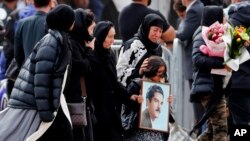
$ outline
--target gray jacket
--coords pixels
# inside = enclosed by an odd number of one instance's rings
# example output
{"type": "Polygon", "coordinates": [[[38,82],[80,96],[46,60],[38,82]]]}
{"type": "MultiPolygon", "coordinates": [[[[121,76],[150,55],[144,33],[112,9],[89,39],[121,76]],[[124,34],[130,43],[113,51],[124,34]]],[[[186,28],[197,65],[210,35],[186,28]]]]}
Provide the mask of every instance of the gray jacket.
{"type": "Polygon", "coordinates": [[[14,56],[17,61],[18,66],[20,67],[28,57],[32,51],[37,42],[46,34],[46,13],[41,11],[37,11],[35,14],[35,15],[25,18],[19,21],[15,35],[14,54],[14,56]]]}
{"type": "Polygon", "coordinates": [[[183,40],[185,44],[183,47],[183,52],[182,56],[184,64],[183,70],[185,78],[188,80],[192,79],[192,65],[193,67],[192,60],[192,49],[193,47],[192,40],[193,42],[192,37],[195,31],[199,26],[201,22],[201,18],[203,9],[204,7],[203,3],[199,0],[198,0],[193,3],[194,4],[190,7],[191,8],[187,10],[185,19],[181,22],[177,32],[176,35],[176,37],[180,39],[182,42],[183,40]]]}
{"type": "Polygon", "coordinates": [[[152,125],[149,112],[148,113],[148,109],[145,109],[142,114],[141,125],[141,127],[150,128],[152,128],[152,125]]]}

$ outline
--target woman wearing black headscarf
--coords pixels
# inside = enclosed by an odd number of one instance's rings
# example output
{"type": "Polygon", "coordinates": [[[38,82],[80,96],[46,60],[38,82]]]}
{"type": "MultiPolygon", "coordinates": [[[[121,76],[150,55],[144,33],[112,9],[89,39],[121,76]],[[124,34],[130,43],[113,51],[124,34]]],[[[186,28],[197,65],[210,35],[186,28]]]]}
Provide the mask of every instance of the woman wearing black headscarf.
{"type": "Polygon", "coordinates": [[[140,77],[142,77],[143,73],[144,68],[145,69],[147,62],[147,58],[153,55],[162,56],[162,49],[160,44],[159,43],[163,32],[167,29],[167,25],[161,17],[156,14],[148,14],[144,19],[141,24],[135,37],[125,42],[122,46],[118,60],[116,68],[117,68],[118,78],[119,81],[125,86],[126,86],[130,83],[132,79],[140,77]]]}
{"type": "MultiPolygon", "coordinates": [[[[7,141],[20,140],[24,141],[37,130],[41,133],[38,128],[51,122],[53,122],[46,132],[32,137],[39,138],[40,141],[44,140],[49,141],[55,140],[66,141],[71,141],[72,137],[71,126],[69,121],[66,117],[60,105],[60,97],[61,95],[63,78],[67,63],[62,64],[64,58],[69,59],[66,53],[68,52],[70,47],[67,35],[67,32],[72,29],[74,22],[74,12],[68,5],[59,5],[49,12],[47,16],[46,21],[50,30],[36,45],[34,49],[22,67],[14,85],[9,102],[8,108],[0,113],[0,136],[1,140],[7,141]],[[40,138],[38,137],[44,135],[40,138]]],[[[32,140],[37,140],[33,138],[32,140]]]]}
{"type": "MultiPolygon", "coordinates": [[[[199,128],[208,120],[208,128],[198,137],[198,141],[227,141],[227,121],[226,102],[224,93],[223,88],[223,75],[211,74],[211,69],[222,69],[226,66],[223,65],[224,59],[221,57],[217,57],[209,56],[200,51],[200,46],[205,44],[201,34],[201,27],[200,27],[194,35],[192,58],[194,66],[194,70],[193,77],[194,81],[191,90],[190,101],[193,102],[201,103],[206,110],[201,121],[195,126],[195,130],[199,128]]],[[[204,26],[208,27],[217,21],[220,23],[223,23],[223,8],[219,6],[205,6],[204,9],[201,26],[204,26]]]]}
{"type": "Polygon", "coordinates": [[[95,141],[122,141],[122,130],[120,118],[120,110],[121,104],[123,100],[128,100],[133,97],[117,80],[117,74],[115,66],[116,64],[115,56],[111,49],[111,45],[112,45],[114,41],[115,31],[114,25],[109,21],[100,21],[96,26],[94,31],[94,35],[96,39],[95,42],[95,47],[93,52],[93,56],[91,58],[91,66],[93,85],[94,89],[93,90],[93,94],[91,97],[93,101],[95,108],[95,114],[97,119],[97,123],[94,129],[94,133],[95,141]]]}
{"type": "MultiPolygon", "coordinates": [[[[89,59],[89,55],[92,51],[92,48],[87,46],[87,43],[92,42],[93,38],[93,29],[95,25],[95,16],[92,11],[81,9],[83,8],[79,8],[75,10],[74,9],[75,15],[75,24],[73,29],[70,33],[70,39],[72,47],[72,53],[71,72],[70,74],[68,83],[67,88],[65,91],[66,101],[69,103],[78,103],[82,101],[82,91],[81,89],[80,78],[84,76],[86,87],[87,96],[91,95],[91,86],[89,81],[90,77],[89,77],[91,67],[90,64],[89,59]]],[[[86,129],[83,128],[85,127],[73,127],[73,131],[74,139],[76,141],[91,141],[89,134],[85,134],[86,129]]],[[[87,101],[88,107],[90,102],[90,97],[88,97],[87,101]]]]}

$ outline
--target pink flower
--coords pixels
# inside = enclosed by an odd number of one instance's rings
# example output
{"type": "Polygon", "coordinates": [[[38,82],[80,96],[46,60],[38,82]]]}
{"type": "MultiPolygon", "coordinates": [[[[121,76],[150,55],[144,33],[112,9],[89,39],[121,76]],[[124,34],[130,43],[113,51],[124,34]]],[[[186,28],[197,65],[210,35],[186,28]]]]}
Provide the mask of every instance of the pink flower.
{"type": "Polygon", "coordinates": [[[222,38],[225,32],[223,25],[218,22],[216,22],[209,27],[202,26],[202,36],[205,42],[205,45],[201,45],[200,47],[200,51],[204,54],[210,56],[223,57],[224,55],[224,51],[226,46],[222,38]]]}

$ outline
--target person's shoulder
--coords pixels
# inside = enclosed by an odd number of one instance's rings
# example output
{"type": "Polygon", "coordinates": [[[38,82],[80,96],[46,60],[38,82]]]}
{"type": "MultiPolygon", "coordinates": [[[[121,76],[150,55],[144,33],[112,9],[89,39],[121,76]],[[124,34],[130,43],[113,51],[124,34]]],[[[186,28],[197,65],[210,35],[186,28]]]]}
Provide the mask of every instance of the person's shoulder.
{"type": "Polygon", "coordinates": [[[147,14],[145,15],[153,13],[158,15],[159,16],[165,21],[166,21],[167,25],[168,23],[164,15],[158,10],[157,10],[147,7],[147,9],[145,13],[147,14]]]}
{"type": "Polygon", "coordinates": [[[123,49],[124,51],[130,49],[131,48],[131,44],[136,41],[137,41],[137,38],[135,37],[132,38],[122,43],[122,47],[125,49],[123,49]]]}
{"type": "Polygon", "coordinates": [[[163,20],[167,20],[166,19],[162,13],[158,10],[151,9],[151,12],[149,13],[153,13],[159,15],[163,20]]]}
{"type": "Polygon", "coordinates": [[[34,15],[31,16],[27,17],[26,17],[17,21],[19,22],[17,23],[22,24],[26,24],[34,21],[34,15]]]}
{"type": "Polygon", "coordinates": [[[201,38],[202,26],[199,26],[195,31],[192,37],[193,41],[197,40],[197,39],[201,38]]]}
{"type": "Polygon", "coordinates": [[[148,112],[148,109],[146,107],[142,112],[142,116],[145,118],[148,112]]]}
{"type": "Polygon", "coordinates": [[[133,3],[130,4],[124,7],[121,11],[119,15],[128,13],[132,13],[135,8],[136,8],[133,4],[133,3]]]}
{"type": "Polygon", "coordinates": [[[203,10],[204,6],[204,4],[200,1],[198,0],[194,2],[194,4],[189,8],[192,9],[198,10],[202,8],[203,10]]]}
{"type": "Polygon", "coordinates": [[[10,13],[9,16],[10,17],[17,20],[19,19],[19,15],[20,9],[16,9],[10,13]]]}
{"type": "Polygon", "coordinates": [[[129,85],[131,85],[135,86],[139,88],[141,88],[142,79],[140,78],[134,78],[129,85]]]}

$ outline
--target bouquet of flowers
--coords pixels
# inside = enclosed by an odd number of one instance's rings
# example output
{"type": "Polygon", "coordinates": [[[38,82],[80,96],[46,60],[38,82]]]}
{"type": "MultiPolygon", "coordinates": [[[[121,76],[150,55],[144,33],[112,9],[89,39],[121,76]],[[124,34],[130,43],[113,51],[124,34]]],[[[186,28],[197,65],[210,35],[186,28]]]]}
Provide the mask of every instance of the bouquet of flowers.
{"type": "Polygon", "coordinates": [[[224,53],[225,47],[226,47],[224,42],[222,36],[225,32],[224,26],[218,22],[215,22],[215,23],[208,27],[203,26],[202,29],[202,38],[204,39],[205,43],[205,45],[201,45],[200,47],[200,51],[204,54],[208,55],[209,56],[224,57],[224,53]]]}
{"type": "Polygon", "coordinates": [[[250,46],[250,38],[249,34],[250,32],[250,28],[246,28],[242,26],[237,26],[234,28],[230,27],[223,36],[223,38],[227,46],[225,52],[224,51],[224,56],[225,64],[231,68],[232,70],[236,71],[239,69],[239,65],[250,59],[250,57],[249,52],[245,48],[250,46]]]}

